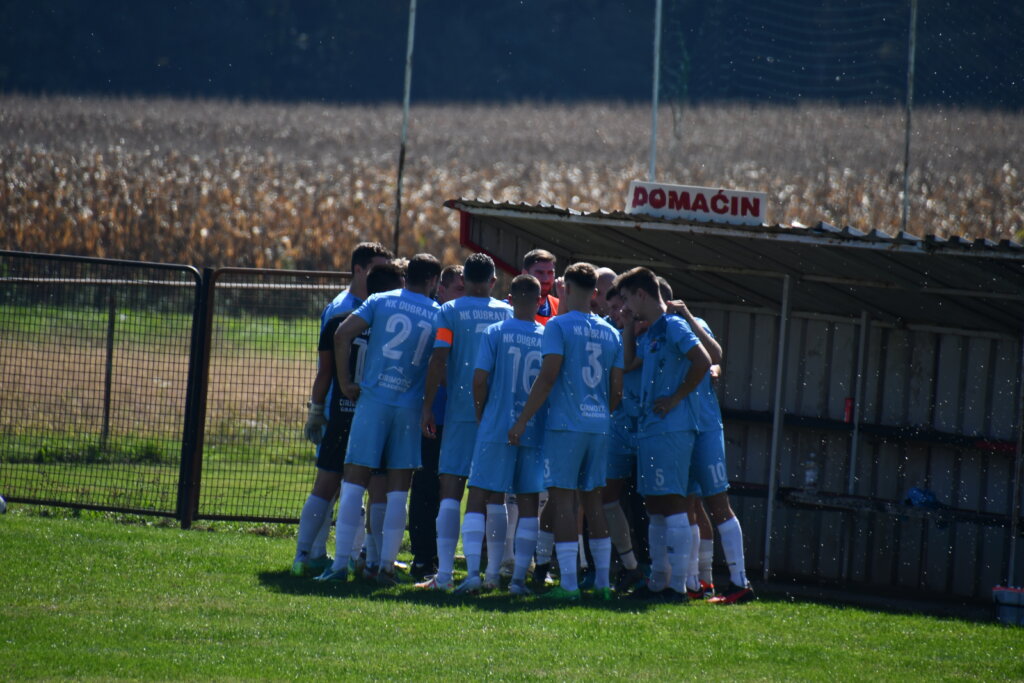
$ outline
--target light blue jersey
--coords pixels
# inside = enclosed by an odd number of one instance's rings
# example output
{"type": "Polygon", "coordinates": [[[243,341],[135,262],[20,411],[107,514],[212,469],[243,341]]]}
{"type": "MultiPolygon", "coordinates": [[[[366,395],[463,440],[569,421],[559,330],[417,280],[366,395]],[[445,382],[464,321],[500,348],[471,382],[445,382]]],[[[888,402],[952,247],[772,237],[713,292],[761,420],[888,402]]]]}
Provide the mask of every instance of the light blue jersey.
{"type": "MultiPolygon", "coordinates": [[[[483,332],[474,367],[489,372],[489,393],[478,431],[478,441],[493,443],[506,443],[508,432],[522,411],[534,381],[539,373],[542,361],[541,348],[544,326],[534,321],[511,319],[490,326],[483,332]]],[[[521,446],[540,447],[546,408],[542,407],[528,423],[520,441],[521,446]]]]}
{"type": "Polygon", "coordinates": [[[330,319],[339,315],[352,312],[362,304],[363,300],[355,296],[350,289],[346,289],[338,294],[324,309],[321,314],[321,332],[326,324],[330,319]]]}
{"type": "Polygon", "coordinates": [[[637,352],[642,358],[642,367],[639,430],[641,436],[698,429],[690,401],[683,399],[664,417],[653,412],[655,399],[673,394],[685,378],[691,364],[686,355],[699,341],[683,318],[673,315],[664,315],[651,325],[638,344],[637,352]]]}
{"type": "Polygon", "coordinates": [[[438,306],[431,298],[404,289],[371,295],[353,314],[370,324],[370,336],[365,358],[363,375],[360,384],[361,390],[382,404],[397,406],[422,406],[426,371],[431,347],[435,336],[438,306]]]}
{"type": "MultiPolygon", "coordinates": [[[[707,372],[703,378],[697,388],[687,397],[696,420],[698,432],[722,430],[723,426],[720,408],[717,396],[712,385],[711,373],[707,372]]],[[[696,322],[714,339],[714,335],[705,320],[696,318],[696,322]]]]}
{"type": "Polygon", "coordinates": [[[514,310],[506,303],[490,297],[476,297],[464,296],[448,302],[441,306],[438,317],[438,329],[434,347],[451,349],[447,365],[447,402],[445,416],[446,422],[476,422],[476,418],[472,393],[472,383],[478,349],[484,330],[493,324],[511,318],[514,310]]]}
{"type": "MultiPolygon", "coordinates": [[[[362,304],[363,300],[352,294],[350,289],[346,289],[338,294],[323,310],[320,317],[320,329],[321,335],[329,321],[337,316],[352,312],[362,304]]],[[[332,382],[325,398],[325,416],[329,418],[333,412],[332,407],[335,402],[335,391],[334,382],[332,382]]]]}
{"type": "Polygon", "coordinates": [[[562,366],[548,399],[547,430],[568,430],[573,432],[607,434],[609,430],[609,374],[612,368],[623,368],[623,349],[618,331],[611,325],[595,315],[571,311],[552,318],[546,325],[542,342],[542,355],[554,354],[563,356],[562,366]]]}

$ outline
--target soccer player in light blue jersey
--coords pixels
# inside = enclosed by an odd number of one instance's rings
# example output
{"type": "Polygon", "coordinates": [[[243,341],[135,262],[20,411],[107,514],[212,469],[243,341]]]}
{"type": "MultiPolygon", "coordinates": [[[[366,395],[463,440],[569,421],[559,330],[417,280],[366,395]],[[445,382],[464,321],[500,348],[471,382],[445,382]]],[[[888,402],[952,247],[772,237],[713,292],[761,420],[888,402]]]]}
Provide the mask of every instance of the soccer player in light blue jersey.
{"type": "MultiPolygon", "coordinates": [[[[296,552],[291,572],[298,576],[311,574],[315,576],[331,565],[331,560],[327,555],[326,544],[332,520],[331,509],[341,481],[341,468],[354,404],[336,394],[333,349],[320,344],[317,373],[313,383],[304,433],[311,442],[317,445],[317,470],[311,493],[307,498],[300,515],[296,552]],[[325,429],[333,424],[338,430],[337,438],[324,441],[325,429]]],[[[388,263],[393,256],[387,248],[377,242],[365,242],[357,245],[351,255],[351,280],[349,286],[325,307],[321,315],[321,336],[331,321],[354,311],[368,295],[367,280],[369,270],[375,265],[388,263]]]]}
{"type": "MultiPolygon", "coordinates": [[[[709,577],[693,579],[693,564],[699,573],[710,567],[713,538],[701,539],[697,530],[698,550],[691,549],[691,566],[687,589],[689,596],[698,596],[710,589],[711,594],[709,601],[714,604],[739,604],[756,598],[746,576],[742,528],[729,502],[723,426],[720,407],[712,382],[712,372],[707,372],[695,391],[687,397],[697,423],[697,435],[690,470],[690,497],[689,501],[691,524],[703,512],[702,503],[713,526],[718,530],[730,575],[729,587],[716,596],[709,577]]],[[[709,354],[715,371],[723,359],[723,352],[706,321],[693,315],[682,300],[669,301],[668,310],[684,318],[709,354]]]]}
{"type": "MultiPolygon", "coordinates": [[[[622,564],[622,570],[615,582],[616,593],[624,593],[642,583],[645,578],[634,552],[634,540],[631,535],[629,522],[620,501],[630,481],[635,479],[637,460],[637,426],[639,415],[641,370],[637,368],[624,368],[623,397],[617,409],[612,415],[606,486],[603,491],[604,510],[612,541],[622,564]]],[[[636,336],[636,327],[646,324],[622,313],[623,302],[618,290],[611,286],[605,293],[605,309],[608,313],[610,322],[620,331],[627,325],[631,325],[633,334],[630,343],[636,336]]]]}
{"type": "MultiPolygon", "coordinates": [[[[428,254],[418,254],[409,261],[404,289],[373,295],[340,325],[335,335],[339,388],[356,406],[346,456],[336,532],[337,549],[350,548],[359,525],[363,494],[373,469],[387,469],[387,500],[377,583],[388,586],[397,584],[394,563],[404,534],[407,515],[406,502],[413,471],[420,466],[420,436],[419,423],[429,351],[435,337],[438,306],[431,296],[436,288],[441,268],[436,258],[428,254]],[[351,341],[368,328],[370,333],[361,383],[356,384],[349,371],[348,352],[351,341]]],[[[333,565],[318,578],[323,581],[347,581],[347,562],[337,552],[333,565]]]]}
{"type": "Polygon", "coordinates": [[[545,483],[549,493],[549,503],[555,506],[555,551],[559,561],[561,584],[546,595],[556,599],[575,601],[580,598],[576,566],[579,547],[577,535],[577,511],[574,492],[579,491],[589,526],[595,569],[594,593],[604,599],[611,599],[609,571],[610,567],[611,543],[602,507],[601,490],[605,483],[610,414],[618,406],[622,390],[623,347],[617,331],[608,323],[590,312],[596,284],[595,267],[587,263],[576,263],[567,268],[564,275],[565,289],[561,313],[547,322],[542,343],[542,366],[524,407],[508,434],[509,443],[518,445],[529,421],[547,401],[548,407],[542,451],[545,465],[545,483]]]}
{"type": "Polygon", "coordinates": [[[525,578],[537,541],[539,493],[544,489],[543,466],[540,451],[543,422],[543,410],[529,421],[517,447],[507,444],[507,433],[524,405],[542,362],[541,350],[543,326],[534,319],[541,296],[540,283],[531,275],[519,275],[513,280],[510,297],[515,313],[514,318],[489,326],[483,333],[475,363],[473,396],[479,424],[469,477],[469,494],[463,528],[463,547],[467,561],[468,578],[456,589],[459,593],[474,594],[498,584],[497,564],[504,546],[504,538],[488,535],[488,574],[482,582],[479,573],[485,527],[485,511],[489,516],[494,510],[488,507],[499,503],[504,492],[516,494],[519,512],[518,523],[514,532],[514,563],[509,591],[514,595],[528,595],[532,592],[526,587],[525,578]]]}
{"type": "MultiPolygon", "coordinates": [[[[452,573],[459,530],[461,503],[470,469],[477,428],[472,392],[476,356],[483,331],[492,324],[512,317],[511,306],[490,296],[496,280],[493,260],[483,253],[469,255],[463,266],[464,295],[441,306],[438,317],[438,331],[428,369],[421,423],[423,435],[430,439],[436,436],[432,406],[434,395],[446,378],[447,398],[439,464],[440,503],[436,520],[438,569],[433,577],[417,585],[421,588],[448,591],[454,589],[452,573]]],[[[503,493],[487,504],[487,533],[500,538],[502,544],[492,559],[494,566],[493,583],[497,584],[497,567],[500,563],[506,529],[503,493]]]]}
{"type": "MultiPolygon", "coordinates": [[[[615,285],[622,297],[627,311],[649,324],[641,343],[635,347],[642,363],[638,450],[638,490],[644,497],[650,518],[649,537],[653,572],[647,586],[634,590],[634,595],[684,603],[688,601],[685,586],[692,540],[687,508],[689,469],[697,434],[697,424],[690,403],[685,400],[697,387],[711,366],[710,357],[684,319],[666,313],[666,305],[661,296],[656,276],[648,269],[640,267],[626,272],[617,279],[615,285]]],[[[628,327],[623,331],[627,365],[632,365],[632,337],[628,327]]]]}

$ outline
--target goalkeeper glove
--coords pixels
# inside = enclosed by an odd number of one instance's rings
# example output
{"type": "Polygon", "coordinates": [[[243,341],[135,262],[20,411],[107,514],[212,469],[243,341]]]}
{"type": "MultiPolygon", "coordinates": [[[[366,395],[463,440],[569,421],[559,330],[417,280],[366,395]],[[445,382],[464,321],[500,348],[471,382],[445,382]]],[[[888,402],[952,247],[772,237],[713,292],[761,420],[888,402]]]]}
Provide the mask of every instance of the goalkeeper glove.
{"type": "Polygon", "coordinates": [[[306,423],[304,429],[305,437],[314,444],[319,444],[323,438],[324,430],[327,424],[327,420],[324,413],[324,403],[308,402],[308,414],[306,423]]]}

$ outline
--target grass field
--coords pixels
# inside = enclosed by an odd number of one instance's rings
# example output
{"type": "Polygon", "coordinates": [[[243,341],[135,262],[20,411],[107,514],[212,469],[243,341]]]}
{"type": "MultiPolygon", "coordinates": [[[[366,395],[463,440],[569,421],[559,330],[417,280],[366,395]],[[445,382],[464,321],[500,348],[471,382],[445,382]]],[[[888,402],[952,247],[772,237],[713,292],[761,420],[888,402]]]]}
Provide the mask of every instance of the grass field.
{"type": "Polygon", "coordinates": [[[0,570],[6,578],[0,585],[0,669],[7,680],[51,678],[148,679],[316,679],[403,678],[408,680],[555,679],[645,679],[954,680],[1024,680],[1024,641],[1019,630],[986,623],[840,607],[768,597],[740,607],[648,605],[629,601],[553,608],[534,597],[516,602],[501,593],[466,599],[415,592],[412,588],[381,590],[361,584],[323,586],[287,574],[294,541],[282,526],[210,525],[214,533],[184,532],[164,524],[89,512],[72,518],[45,518],[18,510],[0,518],[0,570]]]}

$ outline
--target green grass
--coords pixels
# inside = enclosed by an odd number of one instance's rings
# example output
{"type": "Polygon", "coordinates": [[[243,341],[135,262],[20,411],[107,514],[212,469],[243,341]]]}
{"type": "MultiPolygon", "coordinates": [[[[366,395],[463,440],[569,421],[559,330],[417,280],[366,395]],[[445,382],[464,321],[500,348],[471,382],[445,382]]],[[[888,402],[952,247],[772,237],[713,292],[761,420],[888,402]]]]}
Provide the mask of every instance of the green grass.
{"type": "MultiPolygon", "coordinates": [[[[217,309],[212,334],[214,346],[218,353],[233,354],[246,351],[273,349],[274,358],[315,358],[319,321],[310,317],[281,318],[260,313],[229,315],[217,309]]],[[[111,329],[108,310],[92,307],[60,307],[40,305],[23,306],[5,305],[0,314],[5,339],[52,344],[54,330],[72,330],[77,343],[91,343],[98,347],[104,346],[111,329]]],[[[115,311],[113,326],[115,343],[145,347],[166,346],[171,339],[187,353],[192,326],[192,314],[157,311],[152,308],[120,308],[115,311]]]]}
{"type": "Polygon", "coordinates": [[[127,517],[84,513],[78,518],[45,518],[17,511],[0,518],[0,570],[5,578],[0,587],[0,667],[5,679],[46,678],[125,678],[132,679],[284,678],[525,679],[680,678],[841,680],[960,679],[1024,679],[1024,639],[1020,630],[990,624],[769,599],[738,607],[646,605],[628,602],[551,607],[533,598],[516,602],[500,594],[468,599],[419,593],[410,588],[379,590],[359,584],[324,586],[288,575],[294,540],[278,526],[212,525],[213,533],[188,532],[127,517]]]}

